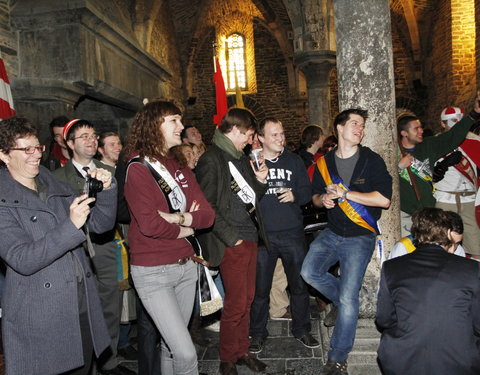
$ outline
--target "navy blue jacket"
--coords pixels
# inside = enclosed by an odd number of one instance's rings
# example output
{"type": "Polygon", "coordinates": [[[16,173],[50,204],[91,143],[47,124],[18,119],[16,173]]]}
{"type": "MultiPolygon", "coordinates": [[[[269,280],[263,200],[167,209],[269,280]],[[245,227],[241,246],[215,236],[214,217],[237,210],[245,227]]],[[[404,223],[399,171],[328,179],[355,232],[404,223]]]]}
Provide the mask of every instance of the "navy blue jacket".
{"type": "Polygon", "coordinates": [[[475,261],[448,253],[436,245],[425,245],[419,247],[412,253],[387,261],[383,265],[378,297],[376,322],[382,336],[378,352],[379,359],[385,375],[475,375],[480,374],[480,293],[479,264],[475,261]]]}
{"type": "Polygon", "coordinates": [[[297,155],[292,153],[285,149],[275,162],[266,159],[266,164],[269,169],[269,173],[267,179],[269,188],[261,200],[260,203],[265,229],[268,232],[289,230],[303,225],[303,219],[301,207],[311,200],[312,193],[311,184],[302,159],[297,155]],[[276,194],[276,186],[277,181],[285,182],[287,188],[292,189],[296,201],[287,203],[280,203],[276,194]]]}
{"type": "MultiPolygon", "coordinates": [[[[350,190],[364,193],[377,191],[388,199],[391,199],[392,191],[392,178],[387,169],[384,161],[377,153],[373,152],[370,148],[359,145],[359,158],[353,172],[349,188],[350,190]]],[[[328,209],[328,228],[339,236],[348,237],[363,235],[372,233],[371,231],[356,224],[347,217],[337,204],[333,209],[328,209]]],[[[317,167],[313,176],[313,194],[324,194],[326,184],[317,167]]],[[[325,155],[326,164],[329,170],[339,176],[336,166],[334,155],[336,148],[325,155]]],[[[366,207],[367,211],[377,220],[380,218],[382,209],[378,207],[366,207]]]]}

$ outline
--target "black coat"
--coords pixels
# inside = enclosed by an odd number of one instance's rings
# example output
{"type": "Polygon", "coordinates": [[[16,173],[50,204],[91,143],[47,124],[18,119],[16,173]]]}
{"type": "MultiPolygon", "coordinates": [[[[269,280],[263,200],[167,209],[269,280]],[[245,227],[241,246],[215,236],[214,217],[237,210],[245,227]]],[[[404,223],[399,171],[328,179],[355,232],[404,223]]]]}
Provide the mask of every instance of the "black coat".
{"type": "Polygon", "coordinates": [[[378,299],[376,323],[382,334],[378,356],[385,375],[428,375],[469,375],[480,374],[480,291],[479,266],[477,262],[448,253],[437,245],[419,246],[413,253],[384,262],[382,271],[378,299]]]}
{"type": "MultiPolygon", "coordinates": [[[[201,231],[197,233],[205,258],[209,261],[212,266],[218,266],[223,258],[225,247],[232,247],[239,238],[238,230],[228,222],[227,217],[232,205],[230,200],[234,198],[230,187],[231,181],[227,158],[230,158],[227,153],[218,147],[214,145],[202,155],[196,168],[196,176],[200,186],[205,196],[216,213],[215,222],[211,228],[201,231]]],[[[247,158],[242,156],[241,160],[244,166],[244,170],[249,172],[243,176],[256,194],[256,207],[259,208],[259,201],[266,191],[269,185],[257,181],[247,158]]],[[[256,213],[260,228],[259,233],[260,237],[266,242],[266,237],[261,214],[261,210],[257,209],[256,213]]]]}

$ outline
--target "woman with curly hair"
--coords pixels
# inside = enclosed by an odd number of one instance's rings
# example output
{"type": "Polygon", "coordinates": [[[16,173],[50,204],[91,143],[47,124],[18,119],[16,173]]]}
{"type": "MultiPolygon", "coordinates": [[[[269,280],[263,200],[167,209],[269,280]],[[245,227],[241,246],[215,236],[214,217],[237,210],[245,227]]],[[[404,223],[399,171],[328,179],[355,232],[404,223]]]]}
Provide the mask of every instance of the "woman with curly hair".
{"type": "Polygon", "coordinates": [[[215,214],[200,189],[190,168],[181,168],[170,152],[171,148],[181,144],[181,133],[184,127],[181,121],[181,110],[172,103],[160,101],[146,104],[137,114],[131,127],[125,150],[130,159],[125,180],[125,195],[131,216],[131,223],[129,233],[131,272],[135,287],[143,304],[162,336],[162,357],[161,362],[162,374],[198,374],[196,350],[191,340],[187,327],[193,307],[197,277],[197,265],[192,261],[194,241],[193,235],[196,228],[207,228],[213,224],[215,214]]]}

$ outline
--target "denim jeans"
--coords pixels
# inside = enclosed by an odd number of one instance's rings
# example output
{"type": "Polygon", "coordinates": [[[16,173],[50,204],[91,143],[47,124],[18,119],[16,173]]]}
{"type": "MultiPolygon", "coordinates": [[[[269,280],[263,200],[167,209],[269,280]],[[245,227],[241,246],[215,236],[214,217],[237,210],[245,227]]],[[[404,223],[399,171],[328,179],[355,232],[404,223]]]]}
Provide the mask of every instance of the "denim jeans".
{"type": "Polygon", "coordinates": [[[375,247],[375,234],[350,237],[343,237],[336,234],[327,228],[313,241],[303,264],[301,275],[305,281],[331,300],[338,309],[336,324],[330,342],[330,350],[328,354],[328,359],[340,362],[345,361],[353,346],[356,330],[359,308],[359,293],[365,272],[375,247]],[[340,262],[340,278],[335,277],[327,271],[336,262],[340,262]]]}
{"type": "Polygon", "coordinates": [[[147,267],[131,265],[131,272],[137,291],[145,308],[157,327],[162,337],[162,350],[161,367],[163,375],[198,375],[198,367],[196,350],[190,337],[187,326],[192,312],[197,278],[197,266],[193,261],[189,261],[183,265],[176,264],[147,267]]]}
{"type": "Polygon", "coordinates": [[[265,339],[268,335],[267,326],[269,306],[269,298],[273,276],[277,260],[280,256],[287,277],[291,300],[290,307],[292,315],[292,332],[295,338],[299,338],[311,331],[311,325],[309,315],[309,296],[307,286],[300,276],[303,261],[306,254],[304,229],[300,227],[292,230],[281,232],[268,232],[267,235],[270,246],[268,252],[265,249],[259,250],[257,257],[256,285],[255,298],[251,310],[251,314],[250,333],[251,337],[265,339]]]}

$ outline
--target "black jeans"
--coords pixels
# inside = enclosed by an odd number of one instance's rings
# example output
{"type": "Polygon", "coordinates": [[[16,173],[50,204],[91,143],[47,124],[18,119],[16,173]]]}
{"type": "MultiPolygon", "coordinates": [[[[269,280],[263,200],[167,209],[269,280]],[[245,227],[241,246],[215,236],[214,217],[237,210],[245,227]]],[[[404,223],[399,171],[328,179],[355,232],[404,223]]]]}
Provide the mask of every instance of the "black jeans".
{"type": "Polygon", "coordinates": [[[143,305],[138,295],[136,301],[137,323],[138,355],[138,373],[142,375],[161,375],[161,354],[159,348],[160,338],[161,336],[151,318],[143,306],[143,305]]]}
{"type": "Polygon", "coordinates": [[[292,333],[296,338],[300,338],[311,330],[311,326],[309,312],[309,296],[307,285],[303,280],[300,275],[301,268],[306,254],[305,237],[303,228],[299,227],[291,230],[278,232],[268,232],[267,235],[271,250],[259,249],[257,259],[256,282],[256,289],[254,301],[251,308],[251,312],[250,333],[251,337],[264,339],[268,336],[267,325],[269,310],[269,296],[272,284],[272,279],[278,257],[281,258],[287,278],[290,295],[290,309],[292,316],[292,333]]]}

